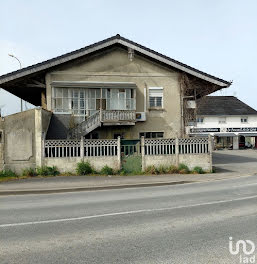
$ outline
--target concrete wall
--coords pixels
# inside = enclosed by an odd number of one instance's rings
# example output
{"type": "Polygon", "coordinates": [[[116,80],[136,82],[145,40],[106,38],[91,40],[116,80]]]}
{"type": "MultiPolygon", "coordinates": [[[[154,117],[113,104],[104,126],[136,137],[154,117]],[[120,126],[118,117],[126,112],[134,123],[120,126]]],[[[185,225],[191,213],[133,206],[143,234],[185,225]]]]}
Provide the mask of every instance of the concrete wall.
{"type": "Polygon", "coordinates": [[[6,116],[2,122],[2,128],[4,136],[4,140],[2,146],[4,157],[4,165],[2,169],[10,169],[20,174],[24,168],[34,168],[42,165],[41,159],[42,153],[42,133],[47,131],[48,126],[51,114],[49,111],[44,110],[37,108],[38,109],[33,109],[7,116],[6,116]]]}
{"type": "MultiPolygon", "coordinates": [[[[45,158],[44,161],[44,165],[49,166],[56,166],[60,172],[75,172],[77,163],[83,160],[79,157],[73,157],[71,158],[45,158]]],[[[85,157],[84,160],[89,162],[95,170],[99,171],[106,165],[107,165],[115,170],[119,170],[119,161],[117,156],[106,156],[102,157],[85,157]]]]}
{"type": "MultiPolygon", "coordinates": [[[[113,138],[114,133],[124,133],[124,138],[139,138],[139,132],[164,132],[164,137],[169,138],[177,136],[181,136],[181,115],[180,98],[179,73],[148,60],[136,54],[133,61],[128,60],[128,52],[120,48],[114,48],[98,55],[85,60],[82,59],[76,62],[67,64],[54,71],[50,72],[46,75],[47,97],[47,109],[52,111],[51,100],[52,89],[51,84],[52,81],[87,81],[110,82],[133,82],[137,84],[136,95],[136,112],[143,112],[146,106],[147,121],[143,122],[137,122],[135,126],[117,127],[105,127],[99,130],[100,138],[113,138]],[[147,92],[149,87],[163,87],[164,98],[163,109],[157,110],[149,109],[147,99],[147,106],[144,105],[145,99],[144,94],[146,89],[147,92]]],[[[148,94],[146,96],[148,99],[148,94]]]]}
{"type": "Polygon", "coordinates": [[[208,172],[211,172],[212,170],[212,156],[209,154],[180,154],[179,157],[179,163],[182,163],[188,166],[190,168],[188,169],[192,169],[197,166],[203,167],[202,168],[202,169],[208,172]]]}
{"type": "Polygon", "coordinates": [[[175,154],[173,155],[148,155],[143,157],[142,163],[144,163],[145,168],[152,166],[158,167],[161,166],[169,166],[173,165],[175,166],[181,163],[182,163],[188,166],[191,171],[195,166],[199,166],[203,168],[203,170],[207,171],[208,172],[212,171],[212,159],[211,154],[183,154],[178,155],[178,161],[175,154]]]}

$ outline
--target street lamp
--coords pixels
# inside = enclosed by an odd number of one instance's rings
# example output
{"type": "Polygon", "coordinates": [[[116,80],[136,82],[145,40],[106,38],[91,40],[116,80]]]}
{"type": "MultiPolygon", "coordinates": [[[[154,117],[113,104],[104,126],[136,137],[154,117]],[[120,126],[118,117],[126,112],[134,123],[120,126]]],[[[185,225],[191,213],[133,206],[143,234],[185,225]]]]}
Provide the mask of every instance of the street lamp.
{"type": "MultiPolygon", "coordinates": [[[[20,61],[17,57],[12,54],[8,54],[9,56],[15,59],[19,62],[20,70],[22,67],[22,66],[20,61]]],[[[23,110],[23,100],[21,99],[20,103],[21,101],[21,113],[23,110]]]]}

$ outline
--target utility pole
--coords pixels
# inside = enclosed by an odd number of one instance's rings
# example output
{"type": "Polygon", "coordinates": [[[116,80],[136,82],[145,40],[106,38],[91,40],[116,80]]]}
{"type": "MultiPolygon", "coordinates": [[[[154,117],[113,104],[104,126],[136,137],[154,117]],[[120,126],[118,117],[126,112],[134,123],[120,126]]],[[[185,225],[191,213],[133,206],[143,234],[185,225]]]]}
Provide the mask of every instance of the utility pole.
{"type": "MultiPolygon", "coordinates": [[[[20,61],[17,57],[12,54],[8,54],[9,56],[15,59],[19,62],[20,70],[22,67],[21,62],[20,61]]],[[[21,109],[21,113],[23,110],[23,101],[24,100],[20,99],[21,109]]]]}

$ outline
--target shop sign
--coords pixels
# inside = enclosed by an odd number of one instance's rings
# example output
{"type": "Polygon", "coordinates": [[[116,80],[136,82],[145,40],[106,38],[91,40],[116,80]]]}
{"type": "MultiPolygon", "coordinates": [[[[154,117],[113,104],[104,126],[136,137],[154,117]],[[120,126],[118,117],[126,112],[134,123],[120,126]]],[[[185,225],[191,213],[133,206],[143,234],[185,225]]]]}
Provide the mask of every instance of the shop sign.
{"type": "Polygon", "coordinates": [[[257,127],[243,127],[241,128],[227,128],[227,132],[257,132],[257,127]]]}
{"type": "Polygon", "coordinates": [[[220,128],[191,128],[190,131],[190,133],[209,133],[216,132],[220,132],[220,128]]]}

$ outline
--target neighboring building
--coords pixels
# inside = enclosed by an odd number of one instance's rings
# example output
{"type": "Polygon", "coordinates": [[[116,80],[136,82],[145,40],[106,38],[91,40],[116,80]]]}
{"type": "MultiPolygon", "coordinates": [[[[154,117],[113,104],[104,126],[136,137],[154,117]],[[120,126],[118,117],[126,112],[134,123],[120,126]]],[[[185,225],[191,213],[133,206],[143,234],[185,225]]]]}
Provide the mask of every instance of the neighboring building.
{"type": "Polygon", "coordinates": [[[171,138],[184,136],[187,122],[184,117],[186,112],[185,101],[194,100],[231,85],[231,83],[198,70],[131,41],[118,35],[86,47],[5,75],[0,77],[0,87],[33,104],[53,113],[45,139],[60,139],[85,137],[90,138],[108,139],[120,137],[127,139],[137,139],[141,136],[148,138],[171,138]]]}
{"type": "Polygon", "coordinates": [[[197,116],[195,125],[187,127],[190,136],[202,136],[212,135],[215,139],[215,144],[217,148],[231,148],[235,149],[247,147],[257,147],[257,111],[233,96],[207,96],[197,101],[197,110],[196,108],[197,116]]]}

